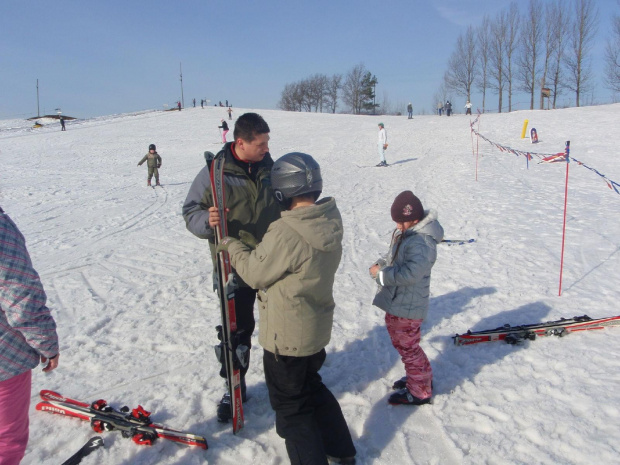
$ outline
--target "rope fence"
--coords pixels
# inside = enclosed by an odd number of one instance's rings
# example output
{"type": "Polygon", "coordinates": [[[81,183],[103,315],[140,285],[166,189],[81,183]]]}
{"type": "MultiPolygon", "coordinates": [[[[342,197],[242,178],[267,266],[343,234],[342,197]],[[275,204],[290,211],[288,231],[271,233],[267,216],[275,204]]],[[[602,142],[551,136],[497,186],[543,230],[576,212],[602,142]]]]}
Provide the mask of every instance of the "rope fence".
{"type": "MultiPolygon", "coordinates": [[[[573,157],[566,154],[565,151],[553,154],[519,150],[499,143],[491,140],[474,128],[479,121],[482,114],[478,113],[477,118],[470,123],[470,127],[472,135],[472,150],[477,156],[478,148],[478,142],[474,150],[473,139],[474,134],[478,138],[487,142],[502,152],[509,153],[518,156],[524,156],[527,160],[529,169],[529,161],[535,157],[539,159],[539,164],[543,163],[566,162],[571,161],[589,170],[603,179],[607,186],[616,193],[620,195],[620,183],[612,180],[598,170],[573,157]]],[[[476,177],[477,180],[477,172],[476,177]]]]}

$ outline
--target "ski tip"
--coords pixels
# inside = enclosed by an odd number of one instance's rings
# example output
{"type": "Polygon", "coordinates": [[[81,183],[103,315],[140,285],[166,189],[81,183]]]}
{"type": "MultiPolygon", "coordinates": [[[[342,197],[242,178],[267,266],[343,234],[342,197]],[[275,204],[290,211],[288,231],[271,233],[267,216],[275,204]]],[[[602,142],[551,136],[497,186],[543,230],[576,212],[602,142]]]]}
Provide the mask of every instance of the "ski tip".
{"type": "Polygon", "coordinates": [[[40,397],[44,400],[51,400],[62,401],[60,402],[66,401],[66,398],[60,394],[54,391],[50,390],[41,390],[40,393],[40,397]]]}
{"type": "Polygon", "coordinates": [[[94,446],[99,447],[103,446],[105,445],[104,440],[101,436],[96,436],[89,439],[89,441],[87,443],[94,447],[94,446]]]}

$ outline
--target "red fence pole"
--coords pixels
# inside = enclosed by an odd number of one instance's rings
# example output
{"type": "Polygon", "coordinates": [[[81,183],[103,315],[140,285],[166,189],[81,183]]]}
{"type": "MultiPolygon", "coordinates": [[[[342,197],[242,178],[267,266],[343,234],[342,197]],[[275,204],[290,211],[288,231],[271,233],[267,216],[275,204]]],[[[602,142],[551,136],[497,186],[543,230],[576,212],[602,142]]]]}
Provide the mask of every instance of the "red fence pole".
{"type": "Polygon", "coordinates": [[[566,225],[567,203],[567,198],[569,166],[570,141],[566,141],[565,151],[566,165],[565,195],[564,208],[563,231],[562,239],[561,258],[560,274],[559,283],[559,297],[562,293],[562,286],[563,264],[564,259],[565,237],[566,225]]]}

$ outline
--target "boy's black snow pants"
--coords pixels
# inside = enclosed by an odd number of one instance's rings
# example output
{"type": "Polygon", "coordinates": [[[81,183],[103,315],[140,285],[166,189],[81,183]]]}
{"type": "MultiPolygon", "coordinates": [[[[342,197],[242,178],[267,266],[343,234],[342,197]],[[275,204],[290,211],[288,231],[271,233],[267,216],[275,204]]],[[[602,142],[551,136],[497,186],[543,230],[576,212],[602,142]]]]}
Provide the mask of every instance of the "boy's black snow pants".
{"type": "Polygon", "coordinates": [[[284,438],[291,465],[327,465],[327,455],[340,458],[355,456],[356,452],[349,430],[337,400],[324,384],[318,372],[325,360],[326,354],[324,349],[314,355],[303,357],[277,356],[265,349],[263,359],[265,376],[271,405],[276,414],[276,430],[279,436],[284,438]]]}

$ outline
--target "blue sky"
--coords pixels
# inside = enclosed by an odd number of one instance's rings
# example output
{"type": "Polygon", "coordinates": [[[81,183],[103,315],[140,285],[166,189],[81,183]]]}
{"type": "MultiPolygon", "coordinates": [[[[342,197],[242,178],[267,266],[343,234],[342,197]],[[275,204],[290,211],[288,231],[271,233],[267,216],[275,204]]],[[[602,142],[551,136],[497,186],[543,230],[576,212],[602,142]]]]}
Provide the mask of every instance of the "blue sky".
{"type": "MultiPolygon", "coordinates": [[[[40,114],[51,113],[58,107],[70,116],[85,117],[163,107],[181,99],[178,64],[182,63],[185,106],[190,106],[192,98],[223,102],[227,99],[235,106],[247,108],[275,108],[284,85],[316,74],[344,74],[361,62],[378,78],[377,101],[387,99],[394,106],[412,101],[416,113],[423,107],[429,111],[459,34],[470,24],[477,26],[486,12],[493,16],[509,4],[511,0],[386,0],[372,2],[365,0],[237,0],[215,1],[200,0],[163,1],[124,0],[84,1],[3,0],[0,6],[0,119],[37,116],[36,82],[39,78],[40,114]]],[[[604,38],[610,29],[610,16],[620,12],[615,0],[599,0],[600,20],[598,39],[593,52],[593,62],[596,75],[594,98],[599,103],[611,101],[611,93],[602,86],[604,38]]],[[[454,96],[455,104],[460,108],[462,98],[454,96]]],[[[518,102],[530,102],[525,98],[514,98],[518,102]]]]}

